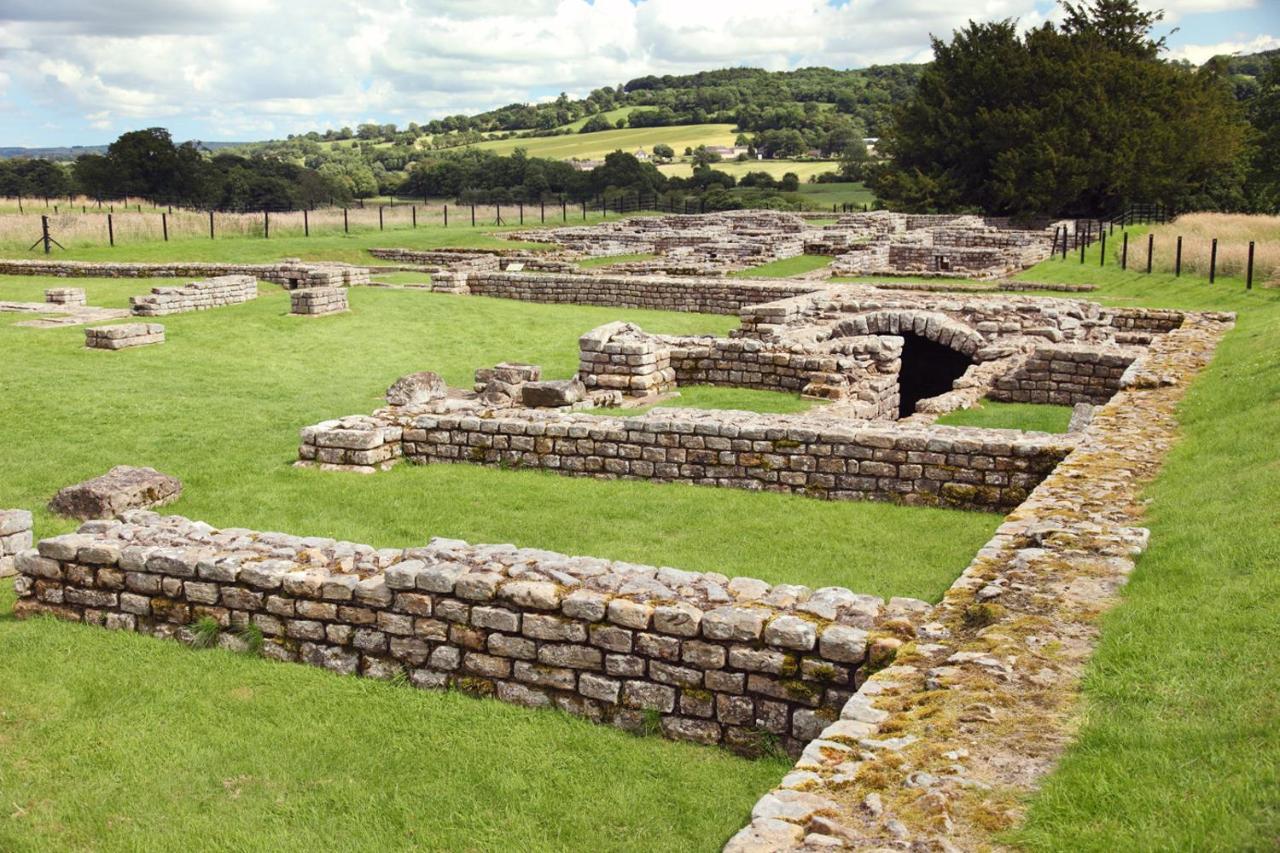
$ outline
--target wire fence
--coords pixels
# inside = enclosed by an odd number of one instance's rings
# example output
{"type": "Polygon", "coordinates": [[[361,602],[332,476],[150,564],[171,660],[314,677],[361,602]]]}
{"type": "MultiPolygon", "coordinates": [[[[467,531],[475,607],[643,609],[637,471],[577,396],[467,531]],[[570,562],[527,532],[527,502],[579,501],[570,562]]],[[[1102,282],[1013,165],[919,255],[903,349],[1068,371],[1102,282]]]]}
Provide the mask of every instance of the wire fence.
{"type": "Polygon", "coordinates": [[[60,247],[109,246],[187,239],[306,237],[421,228],[487,228],[563,224],[645,212],[706,213],[705,198],[651,193],[615,193],[577,202],[564,198],[502,204],[460,204],[436,201],[406,201],[297,209],[261,209],[242,211],[199,210],[139,199],[122,199],[102,202],[80,198],[33,208],[30,198],[18,210],[19,198],[0,199],[0,247],[50,252],[60,247]]]}

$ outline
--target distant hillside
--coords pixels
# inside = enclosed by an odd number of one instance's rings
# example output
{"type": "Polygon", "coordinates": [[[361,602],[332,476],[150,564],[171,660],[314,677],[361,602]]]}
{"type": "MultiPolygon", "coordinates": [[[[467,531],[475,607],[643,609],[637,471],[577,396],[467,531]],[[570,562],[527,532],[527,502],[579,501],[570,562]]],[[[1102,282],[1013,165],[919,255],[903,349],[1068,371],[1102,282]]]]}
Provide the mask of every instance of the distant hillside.
{"type": "MultiPolygon", "coordinates": [[[[0,159],[22,158],[41,159],[55,161],[72,161],[81,156],[92,154],[105,154],[109,145],[100,145],[36,148],[14,147],[0,147],[0,159]]],[[[217,141],[198,143],[209,150],[233,147],[241,147],[251,143],[244,142],[217,141]]]]}

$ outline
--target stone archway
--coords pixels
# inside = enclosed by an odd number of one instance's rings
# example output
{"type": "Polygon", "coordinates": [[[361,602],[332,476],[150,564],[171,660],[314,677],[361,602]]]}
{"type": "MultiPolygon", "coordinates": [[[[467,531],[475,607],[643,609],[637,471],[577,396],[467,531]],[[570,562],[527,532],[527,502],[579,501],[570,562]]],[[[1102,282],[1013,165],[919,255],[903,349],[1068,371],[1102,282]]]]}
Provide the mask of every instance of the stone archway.
{"type": "Polygon", "coordinates": [[[892,335],[904,339],[898,381],[898,418],[913,415],[920,401],[953,391],[954,383],[977,361],[976,354],[986,343],[982,335],[967,325],[939,312],[906,309],[872,311],[845,320],[833,327],[828,339],[865,335],[892,335]]]}

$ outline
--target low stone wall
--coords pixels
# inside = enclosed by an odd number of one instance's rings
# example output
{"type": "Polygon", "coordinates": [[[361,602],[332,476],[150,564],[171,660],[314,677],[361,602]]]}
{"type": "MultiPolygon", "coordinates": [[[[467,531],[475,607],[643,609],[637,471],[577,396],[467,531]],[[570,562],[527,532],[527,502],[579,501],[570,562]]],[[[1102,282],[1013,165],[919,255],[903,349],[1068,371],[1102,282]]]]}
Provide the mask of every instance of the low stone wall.
{"type": "Polygon", "coordinates": [[[579,376],[587,390],[602,389],[619,391],[630,396],[646,396],[675,390],[676,376],[671,364],[671,350],[660,344],[656,337],[645,333],[633,324],[614,322],[594,329],[579,338],[579,376]]]}
{"type": "Polygon", "coordinates": [[[130,323],[101,327],[85,327],[86,347],[113,351],[165,342],[165,331],[163,325],[154,323],[130,323]]]}
{"type": "Polygon", "coordinates": [[[147,317],[160,316],[204,310],[247,302],[258,296],[257,282],[252,275],[229,275],[216,277],[178,287],[156,287],[147,295],[130,297],[131,310],[134,315],[147,317]]]}
{"type": "Polygon", "coordinates": [[[344,288],[330,287],[316,287],[290,291],[291,314],[297,315],[314,316],[344,312],[349,310],[347,292],[344,288]]]}
{"type": "Polygon", "coordinates": [[[497,272],[453,273],[433,274],[433,290],[535,302],[579,304],[721,314],[736,314],[745,306],[772,301],[811,292],[816,289],[813,285],[791,283],[687,278],[497,272]]]}
{"type": "Polygon", "coordinates": [[[402,457],[402,428],[378,417],[357,415],[322,422],[302,429],[300,436],[299,462],[319,464],[323,468],[368,473],[387,469],[402,457]]]}
{"type": "Polygon", "coordinates": [[[0,510],[0,579],[11,576],[16,573],[15,562],[16,555],[31,548],[33,541],[33,518],[29,511],[17,509],[0,510]]]}
{"type": "Polygon", "coordinates": [[[911,599],[883,600],[832,587],[819,590],[546,552],[445,540],[403,550],[237,529],[221,530],[179,517],[129,511],[121,521],[88,521],[77,533],[48,538],[17,556],[17,616],[42,615],[245,650],[259,636],[263,655],[381,679],[400,677],[421,688],[452,687],[526,706],[554,707],[637,732],[657,727],[668,737],[755,752],[776,741],[794,753],[835,717],[863,678],[877,627],[911,631],[911,616],[930,606],[911,599]]]}
{"type": "MultiPolygon", "coordinates": [[[[637,418],[619,418],[526,411],[481,418],[473,415],[422,415],[403,429],[403,456],[419,464],[443,462],[551,470],[570,475],[651,480],[794,493],[835,500],[885,500],[986,510],[1007,510],[1016,506],[1074,447],[1074,438],[1046,434],[936,426],[921,427],[853,425],[835,419],[782,417],[743,412],[659,409],[637,418]]],[[[309,453],[304,429],[302,455],[309,453]]]]}
{"type": "Polygon", "coordinates": [[[1078,403],[1104,404],[1120,389],[1122,376],[1139,355],[1137,350],[1102,349],[1080,345],[1038,346],[1020,368],[996,379],[987,396],[996,401],[1074,405],[1078,403]]]}
{"type": "Polygon", "coordinates": [[[246,275],[291,288],[299,286],[349,286],[369,284],[368,268],[333,262],[307,263],[295,260],[272,264],[237,264],[194,262],[141,263],[125,262],[91,262],[52,260],[0,259],[0,275],[113,278],[163,278],[212,277],[232,275],[246,275]]]}

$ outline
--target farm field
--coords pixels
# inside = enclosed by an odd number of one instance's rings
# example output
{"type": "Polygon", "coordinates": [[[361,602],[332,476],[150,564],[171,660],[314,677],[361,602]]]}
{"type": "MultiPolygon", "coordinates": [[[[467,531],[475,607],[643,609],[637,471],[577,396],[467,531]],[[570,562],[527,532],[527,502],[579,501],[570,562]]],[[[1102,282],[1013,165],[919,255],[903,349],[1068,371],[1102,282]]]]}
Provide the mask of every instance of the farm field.
{"type": "Polygon", "coordinates": [[[508,155],[517,148],[524,148],[529,156],[563,159],[601,159],[611,151],[621,150],[631,154],[640,147],[650,152],[655,144],[667,143],[679,154],[687,147],[702,145],[732,145],[736,136],[733,124],[707,124],[644,128],[625,128],[586,134],[547,137],[515,138],[478,143],[472,147],[508,155]]]}
{"type": "MultiPolygon", "coordinates": [[[[836,161],[823,161],[767,160],[728,160],[711,164],[711,168],[731,175],[739,179],[749,172],[766,172],[776,179],[780,179],[788,172],[796,173],[802,183],[815,175],[839,170],[836,161]]],[[[658,166],[660,172],[671,177],[691,177],[694,166],[689,162],[674,162],[658,166]]],[[[677,149],[678,155],[683,149],[677,149]]]]}

